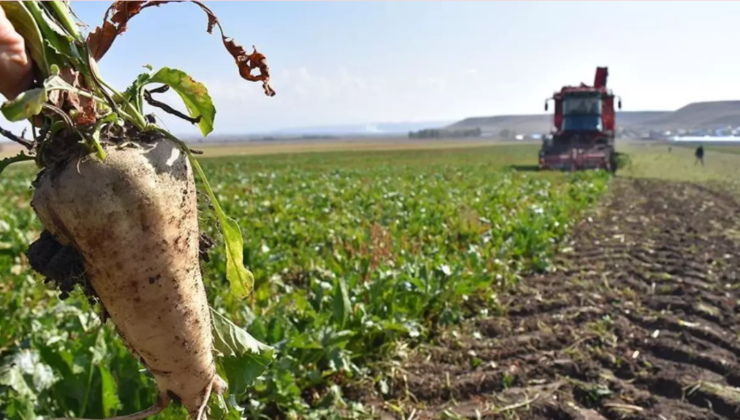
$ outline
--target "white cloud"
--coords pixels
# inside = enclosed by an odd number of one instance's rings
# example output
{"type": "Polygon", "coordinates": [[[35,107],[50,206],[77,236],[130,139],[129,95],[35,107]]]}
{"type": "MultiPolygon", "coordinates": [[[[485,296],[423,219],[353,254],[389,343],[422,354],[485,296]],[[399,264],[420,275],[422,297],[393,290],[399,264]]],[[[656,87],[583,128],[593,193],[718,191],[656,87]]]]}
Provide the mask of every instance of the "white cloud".
{"type": "Polygon", "coordinates": [[[433,77],[422,79],[419,82],[422,87],[429,89],[433,89],[438,92],[443,91],[447,88],[447,82],[441,78],[433,77]]]}
{"type": "MultiPolygon", "coordinates": [[[[403,75],[394,73],[395,69],[363,69],[363,74],[343,66],[327,71],[305,66],[295,68],[275,70],[271,82],[277,93],[275,97],[268,97],[263,93],[262,83],[245,81],[237,75],[201,80],[208,90],[216,107],[215,128],[213,134],[260,132],[299,126],[406,121],[456,118],[462,109],[462,104],[469,99],[465,89],[470,82],[464,77],[454,77],[417,71],[403,75]]],[[[200,135],[198,128],[164,112],[147,106],[146,112],[154,112],[171,132],[184,136],[200,135]]],[[[171,90],[165,94],[157,95],[157,99],[185,113],[185,106],[177,94],[171,90]]]]}
{"type": "Polygon", "coordinates": [[[277,93],[275,97],[265,97],[260,84],[237,80],[233,82],[220,79],[208,80],[203,81],[213,99],[217,109],[216,127],[230,132],[237,131],[258,131],[264,129],[274,129],[302,125],[340,124],[346,122],[363,122],[386,118],[393,118],[393,113],[387,109],[388,102],[393,99],[393,90],[386,80],[376,77],[361,77],[342,67],[332,72],[319,73],[306,67],[281,70],[272,77],[271,84],[277,93]]]}
{"type": "Polygon", "coordinates": [[[342,66],[326,72],[304,66],[291,69],[282,69],[274,74],[271,83],[277,94],[274,98],[264,96],[260,84],[247,82],[235,78],[227,81],[222,79],[204,80],[217,107],[216,130],[224,132],[250,132],[300,126],[353,123],[450,119],[467,116],[465,108],[472,95],[483,93],[485,102],[485,87],[480,83],[475,84],[476,89],[471,91],[470,75],[459,77],[459,72],[433,74],[417,71],[403,75],[395,74],[393,69],[379,69],[377,74],[364,69],[364,75],[342,66]]]}

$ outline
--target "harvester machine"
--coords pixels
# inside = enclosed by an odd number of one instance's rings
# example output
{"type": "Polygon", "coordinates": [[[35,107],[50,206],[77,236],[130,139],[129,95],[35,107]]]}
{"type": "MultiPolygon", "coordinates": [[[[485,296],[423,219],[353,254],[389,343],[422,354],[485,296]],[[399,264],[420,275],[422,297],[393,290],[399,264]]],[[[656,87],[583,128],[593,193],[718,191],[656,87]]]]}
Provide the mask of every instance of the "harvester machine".
{"type": "MultiPolygon", "coordinates": [[[[548,101],[554,101],[554,129],[544,140],[540,151],[539,162],[540,169],[570,170],[603,169],[612,172],[616,171],[614,94],[606,87],[608,71],[606,67],[597,67],[593,86],[588,86],[582,83],[578,86],[565,86],[545,101],[545,111],[548,111],[548,101]]],[[[621,97],[617,105],[621,110],[621,97]]]]}

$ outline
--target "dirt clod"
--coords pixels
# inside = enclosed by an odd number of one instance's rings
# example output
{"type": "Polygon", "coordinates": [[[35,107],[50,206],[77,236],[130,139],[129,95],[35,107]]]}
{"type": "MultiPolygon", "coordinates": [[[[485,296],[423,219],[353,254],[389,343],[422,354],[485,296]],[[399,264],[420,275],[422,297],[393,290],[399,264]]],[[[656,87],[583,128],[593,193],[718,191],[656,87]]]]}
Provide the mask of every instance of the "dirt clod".
{"type": "Polygon", "coordinates": [[[209,235],[205,233],[201,233],[199,240],[199,256],[201,260],[207,263],[211,261],[210,260],[209,251],[215,246],[215,242],[209,235]]]}
{"type": "Polygon", "coordinates": [[[45,283],[53,283],[60,292],[60,299],[65,300],[78,284],[91,304],[98,303],[98,298],[86,276],[82,257],[76,248],[60,244],[48,231],[44,230],[36,241],[31,244],[27,252],[29,263],[36,272],[46,277],[45,283]]]}

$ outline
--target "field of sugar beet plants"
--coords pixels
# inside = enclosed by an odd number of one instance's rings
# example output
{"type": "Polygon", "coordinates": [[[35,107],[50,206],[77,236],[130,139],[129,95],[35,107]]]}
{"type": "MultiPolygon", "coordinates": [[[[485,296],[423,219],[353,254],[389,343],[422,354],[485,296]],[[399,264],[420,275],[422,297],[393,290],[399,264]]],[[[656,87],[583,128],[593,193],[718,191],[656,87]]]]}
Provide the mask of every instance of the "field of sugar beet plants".
{"type": "MultiPolygon", "coordinates": [[[[255,291],[247,303],[231,299],[224,273],[225,259],[220,247],[214,247],[203,267],[210,303],[276,351],[269,369],[240,395],[247,417],[281,417],[362,416],[368,409],[351,401],[355,384],[371,382],[380,393],[387,389],[388,364],[444,327],[498,308],[497,291],[516,282],[527,269],[547,269],[553,249],[568,230],[575,214],[591,206],[607,186],[608,175],[594,172],[574,175],[516,172],[506,165],[532,163],[535,150],[530,145],[421,151],[311,153],[202,160],[226,213],[237,219],[245,236],[244,259],[256,277],[255,291]]],[[[135,412],[153,404],[157,388],[140,363],[129,355],[108,322],[103,326],[78,289],[63,299],[30,270],[24,253],[41,229],[29,206],[31,174],[30,167],[9,168],[0,184],[0,363],[0,419],[29,419],[65,416],[99,418],[135,412]]],[[[202,219],[205,233],[221,242],[213,220],[202,219]]],[[[183,418],[178,408],[171,408],[157,418],[183,418]]]]}

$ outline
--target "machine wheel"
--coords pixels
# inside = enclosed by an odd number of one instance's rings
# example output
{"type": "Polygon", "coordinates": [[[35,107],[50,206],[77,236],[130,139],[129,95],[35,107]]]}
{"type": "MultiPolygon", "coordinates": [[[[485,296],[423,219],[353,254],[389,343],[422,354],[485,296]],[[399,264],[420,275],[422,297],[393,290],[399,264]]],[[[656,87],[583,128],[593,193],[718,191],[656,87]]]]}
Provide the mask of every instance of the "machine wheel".
{"type": "Polygon", "coordinates": [[[610,152],[609,158],[607,164],[607,169],[610,173],[615,174],[616,174],[618,167],[617,169],[617,164],[616,155],[613,151],[611,154],[610,152]]]}

